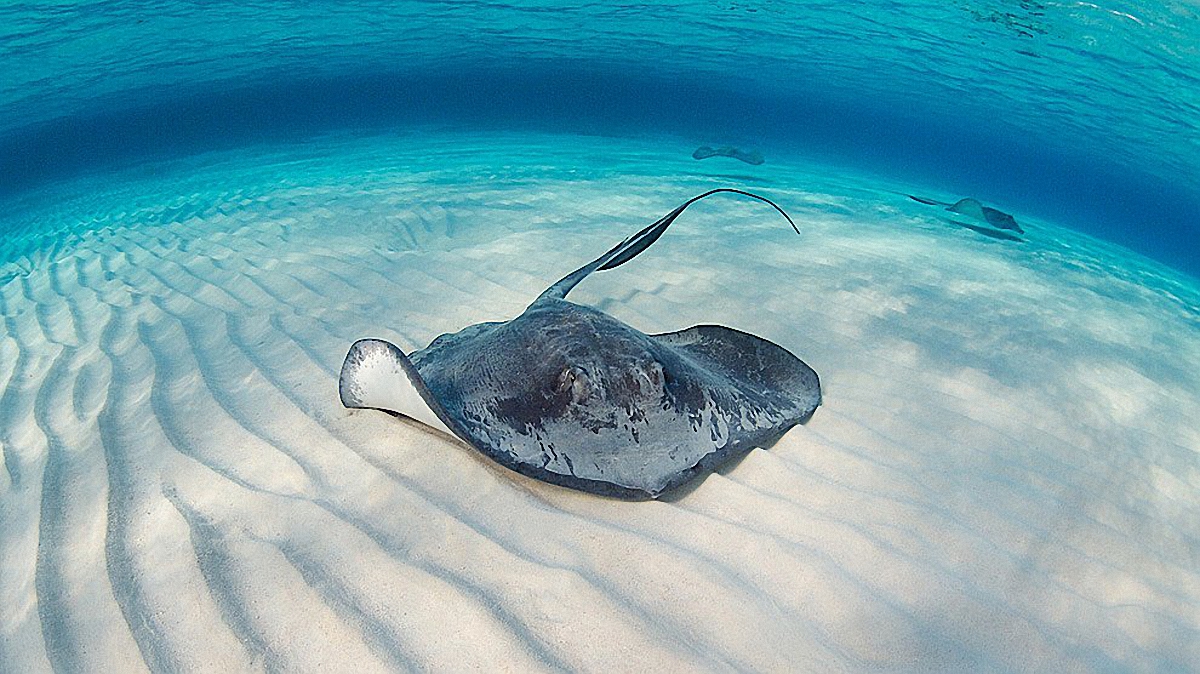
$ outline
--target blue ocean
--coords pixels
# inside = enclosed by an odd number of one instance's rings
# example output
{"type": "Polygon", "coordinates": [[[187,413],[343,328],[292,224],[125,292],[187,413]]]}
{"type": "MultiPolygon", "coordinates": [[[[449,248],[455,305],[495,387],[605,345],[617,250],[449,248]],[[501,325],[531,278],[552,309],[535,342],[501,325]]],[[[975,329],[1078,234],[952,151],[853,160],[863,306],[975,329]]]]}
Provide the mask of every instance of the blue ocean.
{"type": "MultiPolygon", "coordinates": [[[[525,2],[95,2],[9,2],[0,15],[0,671],[1193,671],[1200,659],[1200,9],[1191,0],[801,2],[718,0],[626,4],[525,2]],[[559,326],[599,314],[630,340],[665,345],[705,395],[680,432],[657,430],[675,398],[617,403],[615,370],[631,356],[599,329],[562,338],[559,326]],[[353,404],[346,378],[358,339],[390,343],[399,355],[378,389],[405,405],[353,404]],[[815,409],[766,429],[770,408],[737,387],[744,378],[765,396],[797,387],[751,338],[820,375],[804,385],[815,409]],[[523,331],[518,327],[556,281],[596,260],[558,325],[523,331]],[[630,443],[551,404],[558,394],[631,419],[630,443]],[[663,465],[670,457],[687,480],[624,499],[626,476],[663,465]],[[434,343],[458,347],[467,376],[439,385],[434,343]],[[527,342],[467,340],[495,322],[527,342]],[[483,381],[495,398],[476,406],[462,391],[483,381]],[[519,415],[490,416],[527,389],[519,415]],[[694,440],[723,460],[687,458],[694,440]],[[527,438],[541,438],[544,454],[521,454],[527,438]],[[768,430],[739,445],[740,429],[768,430]],[[561,378],[536,389],[544,368],[561,378]]],[[[675,377],[656,364],[635,391],[675,377]]]]}

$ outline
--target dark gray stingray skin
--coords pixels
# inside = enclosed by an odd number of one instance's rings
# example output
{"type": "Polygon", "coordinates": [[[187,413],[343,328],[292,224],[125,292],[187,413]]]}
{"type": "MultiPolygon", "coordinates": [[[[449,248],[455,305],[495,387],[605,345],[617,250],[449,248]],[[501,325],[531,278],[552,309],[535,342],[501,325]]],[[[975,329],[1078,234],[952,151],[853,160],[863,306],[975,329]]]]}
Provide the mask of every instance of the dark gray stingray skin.
{"type": "Polygon", "coordinates": [[[353,346],[342,371],[342,398],[347,407],[361,407],[356,368],[380,349],[388,350],[437,416],[456,436],[506,467],[544,481],[591,492],[629,498],[653,498],[750,449],[771,442],[788,429],[810,417],[821,400],[818,375],[797,357],[770,341],[726,327],[706,325],[650,336],[600,311],[565,300],[566,293],[591,272],[617,267],[649,247],[690,203],[716,192],[734,192],[772,203],[753,194],[723,188],[700,195],[549,288],[519,316],[507,322],[479,324],[436,338],[428,347],[405,356],[397,348],[379,340],[362,340],[353,346]]]}

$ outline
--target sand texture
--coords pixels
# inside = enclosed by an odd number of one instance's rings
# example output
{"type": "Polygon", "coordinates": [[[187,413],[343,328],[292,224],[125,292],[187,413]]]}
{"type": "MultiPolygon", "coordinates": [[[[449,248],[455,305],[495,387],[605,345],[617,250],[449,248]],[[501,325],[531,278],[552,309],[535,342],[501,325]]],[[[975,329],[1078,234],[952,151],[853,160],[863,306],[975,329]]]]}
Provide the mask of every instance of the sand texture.
{"type": "Polygon", "coordinates": [[[856,178],[778,158],[744,176],[707,176],[689,155],[693,141],[433,136],[326,140],[323,145],[213,155],[120,179],[90,178],[7,215],[0,282],[0,671],[509,671],[1174,670],[1200,663],[1200,320],[1195,282],[1115,248],[1028,218],[1026,243],[997,241],[938,220],[927,208],[856,178]],[[694,194],[716,185],[752,188],[778,201],[801,225],[800,237],[764,205],[729,197],[697,204],[639,260],[589,279],[571,295],[649,332],[717,322],[766,337],[796,353],[821,374],[826,399],[809,423],[665,501],[628,503],[545,485],[505,471],[454,439],[380,412],[343,410],[337,398],[337,368],[354,339],[378,336],[413,350],[443,332],[515,315],[546,286],[694,194]]]}

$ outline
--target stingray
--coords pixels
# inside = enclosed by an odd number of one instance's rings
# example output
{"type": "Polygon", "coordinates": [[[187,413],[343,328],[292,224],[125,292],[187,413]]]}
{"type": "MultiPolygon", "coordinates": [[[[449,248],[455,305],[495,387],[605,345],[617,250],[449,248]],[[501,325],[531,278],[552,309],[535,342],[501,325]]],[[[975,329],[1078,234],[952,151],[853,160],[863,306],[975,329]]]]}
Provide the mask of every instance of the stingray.
{"type": "Polygon", "coordinates": [[[904,195],[913,200],[924,204],[942,206],[947,210],[968,217],[997,229],[1014,231],[1024,234],[1023,230],[1011,215],[997,209],[986,206],[974,198],[963,198],[953,204],[911,195],[904,195]]]}
{"type": "Polygon", "coordinates": [[[760,165],[764,163],[764,159],[761,153],[756,150],[744,151],[738,148],[730,146],[724,146],[716,148],[708,146],[701,146],[696,149],[692,155],[694,159],[701,160],[716,156],[730,157],[752,165],[760,165]]]}
{"type": "Polygon", "coordinates": [[[385,340],[366,339],[355,342],[344,360],[339,383],[341,402],[348,408],[370,408],[406,416],[455,437],[509,469],[546,482],[593,493],[626,498],[654,498],[756,447],[769,445],[790,428],[809,419],[822,400],[818,374],[788,350],[761,337],[720,325],[700,325],[673,332],[648,335],[597,309],[567,301],[566,295],[590,274],[622,266],[652,245],[690,204],[716,193],[737,193],[772,205],[800,233],[786,213],[769,199],[739,190],[721,187],[695,197],[544,290],[520,315],[506,322],[481,323],[435,338],[426,348],[407,354],[385,340]]]}

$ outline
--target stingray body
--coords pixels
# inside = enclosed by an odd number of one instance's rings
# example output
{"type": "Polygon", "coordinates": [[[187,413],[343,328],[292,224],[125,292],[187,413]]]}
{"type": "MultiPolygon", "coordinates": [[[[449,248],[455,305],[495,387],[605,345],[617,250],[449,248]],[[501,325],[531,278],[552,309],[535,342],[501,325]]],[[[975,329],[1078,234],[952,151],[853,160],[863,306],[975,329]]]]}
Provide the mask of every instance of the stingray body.
{"type": "Polygon", "coordinates": [[[437,338],[426,348],[407,355],[385,340],[360,340],[349,349],[340,379],[341,402],[348,407],[381,409],[409,416],[453,435],[508,468],[540,480],[595,493],[630,498],[654,498],[717,465],[774,439],[811,415],[821,400],[818,374],[784,348],[754,335],[718,325],[700,325],[676,332],[648,335],[596,309],[566,301],[566,294],[589,274],[622,265],[650,246],[688,205],[715,192],[735,192],[776,205],[760,196],[722,188],[694,198],[544,291],[521,315],[509,321],[477,324],[437,338]]]}
{"type": "Polygon", "coordinates": [[[764,159],[761,153],[756,150],[751,150],[747,151],[731,146],[723,146],[715,148],[708,146],[700,146],[694,151],[692,155],[694,159],[701,160],[717,156],[733,158],[752,165],[760,165],[764,163],[764,159]]]}
{"type": "Polygon", "coordinates": [[[953,204],[911,195],[907,195],[910,199],[926,204],[946,207],[947,211],[954,212],[986,224],[996,229],[1013,231],[1024,234],[1024,231],[1015,220],[1012,215],[991,207],[986,206],[974,198],[963,198],[953,204]]]}

